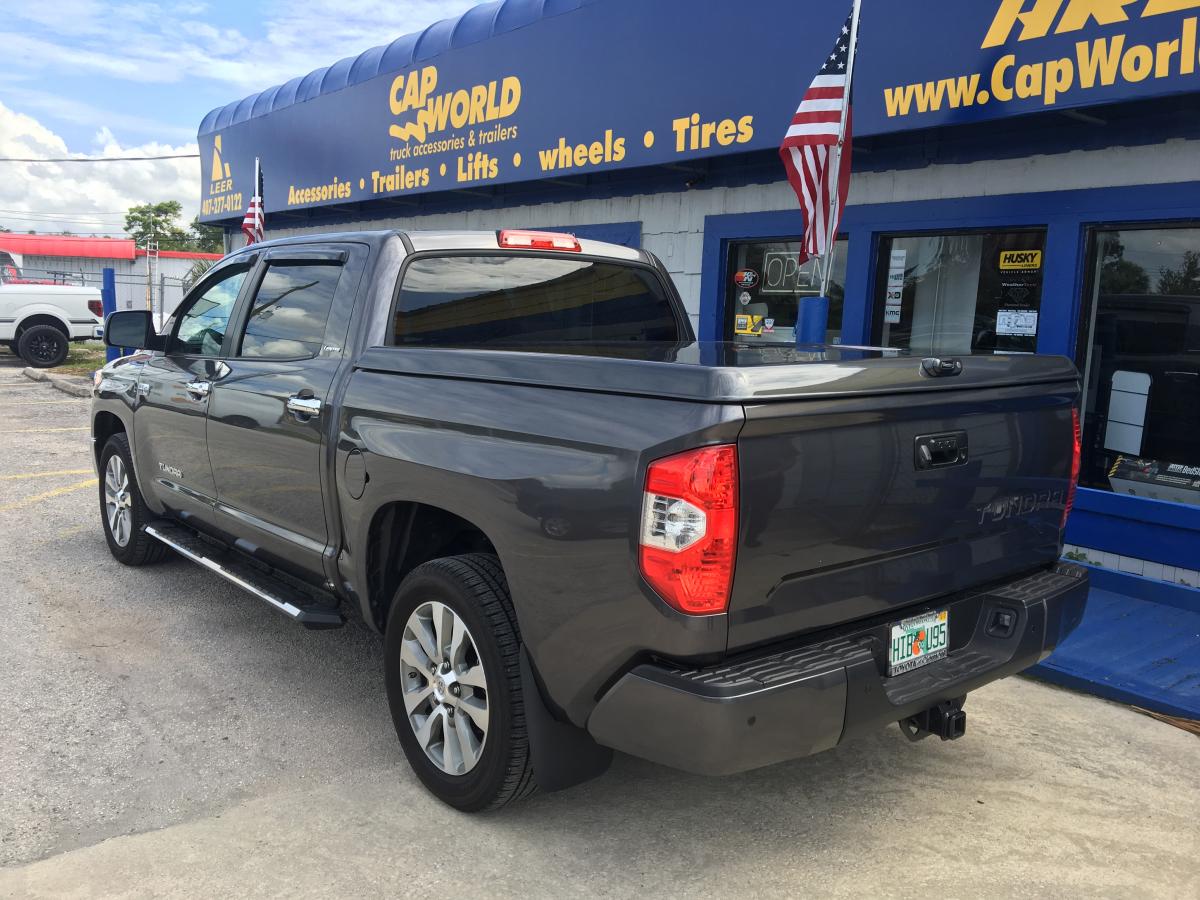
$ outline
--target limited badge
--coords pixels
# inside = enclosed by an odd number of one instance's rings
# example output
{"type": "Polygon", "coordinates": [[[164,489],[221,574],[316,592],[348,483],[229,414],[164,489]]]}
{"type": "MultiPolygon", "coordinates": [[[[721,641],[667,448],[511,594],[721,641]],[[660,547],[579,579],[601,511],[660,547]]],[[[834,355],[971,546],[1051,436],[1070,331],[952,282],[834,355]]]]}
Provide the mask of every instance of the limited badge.
{"type": "Polygon", "coordinates": [[[755,270],[749,269],[737,271],[734,276],[734,284],[741,288],[750,289],[756,286],[759,282],[759,275],[755,270]]]}
{"type": "Polygon", "coordinates": [[[746,306],[751,302],[752,298],[751,294],[747,291],[742,291],[738,296],[738,300],[741,305],[746,306]]]}

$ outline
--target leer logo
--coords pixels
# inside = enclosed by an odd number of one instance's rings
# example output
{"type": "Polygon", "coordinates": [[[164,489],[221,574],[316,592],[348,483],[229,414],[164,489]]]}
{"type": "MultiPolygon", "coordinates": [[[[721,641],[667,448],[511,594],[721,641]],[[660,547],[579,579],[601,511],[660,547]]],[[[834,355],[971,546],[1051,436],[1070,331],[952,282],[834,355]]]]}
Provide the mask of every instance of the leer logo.
{"type": "Polygon", "coordinates": [[[219,134],[214,137],[214,144],[210,177],[210,193],[220,193],[232,188],[232,182],[230,165],[222,161],[222,138],[219,134]]]}
{"type": "MultiPolygon", "coordinates": [[[[997,13],[981,46],[985,49],[1003,45],[1009,40],[1018,23],[1022,26],[1017,41],[1024,41],[1048,36],[1057,18],[1056,35],[1080,31],[1093,21],[1101,26],[1123,23],[1132,19],[1126,9],[1143,0],[1001,0],[997,13]]],[[[1144,0],[1140,17],[1144,18],[1200,7],[1200,0],[1144,0]]]]}
{"type": "Polygon", "coordinates": [[[1042,267],[1042,250],[1007,250],[1000,253],[999,268],[1003,270],[1036,270],[1042,267]]]}
{"type": "Polygon", "coordinates": [[[234,190],[234,186],[230,164],[224,161],[222,136],[218,134],[214,136],[209,181],[206,194],[201,201],[201,216],[212,216],[243,212],[242,194],[234,190]]]}

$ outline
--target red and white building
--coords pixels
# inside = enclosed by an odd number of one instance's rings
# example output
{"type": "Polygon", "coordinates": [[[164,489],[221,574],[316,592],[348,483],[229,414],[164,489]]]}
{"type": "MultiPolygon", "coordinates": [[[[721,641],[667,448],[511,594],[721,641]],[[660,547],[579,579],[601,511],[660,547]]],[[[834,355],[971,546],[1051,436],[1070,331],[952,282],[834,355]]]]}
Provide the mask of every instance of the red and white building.
{"type": "Polygon", "coordinates": [[[100,287],[103,268],[113,268],[115,273],[117,309],[146,308],[148,280],[156,307],[161,303],[161,315],[169,315],[182,298],[184,280],[197,261],[217,261],[221,254],[161,250],[154,261],[148,261],[147,251],[137,247],[133,239],[23,234],[0,231],[0,264],[6,263],[5,254],[20,271],[20,277],[26,280],[84,284],[100,287]]]}

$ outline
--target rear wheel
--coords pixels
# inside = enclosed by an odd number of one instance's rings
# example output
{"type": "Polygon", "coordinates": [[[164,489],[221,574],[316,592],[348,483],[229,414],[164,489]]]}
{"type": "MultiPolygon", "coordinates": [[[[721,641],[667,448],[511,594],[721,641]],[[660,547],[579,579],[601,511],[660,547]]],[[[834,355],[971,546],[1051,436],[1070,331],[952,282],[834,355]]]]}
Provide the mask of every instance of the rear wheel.
{"type": "Polygon", "coordinates": [[[69,337],[54,326],[42,324],[32,326],[24,330],[17,341],[18,354],[31,366],[37,368],[48,368],[60,365],[65,361],[69,352],[69,337]]]}
{"type": "Polygon", "coordinates": [[[389,613],[385,642],[386,686],[391,713],[404,753],[421,782],[442,801],[465,812],[497,808],[535,791],[522,699],[519,662],[519,635],[504,574],[496,557],[482,553],[433,560],[416,568],[402,582],[389,613]]]}
{"type": "Polygon", "coordinates": [[[100,509],[105,536],[111,553],[121,563],[131,566],[139,566],[158,561],[165,555],[166,546],[145,534],[142,527],[153,518],[145,504],[134,474],[128,440],[124,433],[118,433],[109,438],[101,453],[99,493],[100,509]]]}

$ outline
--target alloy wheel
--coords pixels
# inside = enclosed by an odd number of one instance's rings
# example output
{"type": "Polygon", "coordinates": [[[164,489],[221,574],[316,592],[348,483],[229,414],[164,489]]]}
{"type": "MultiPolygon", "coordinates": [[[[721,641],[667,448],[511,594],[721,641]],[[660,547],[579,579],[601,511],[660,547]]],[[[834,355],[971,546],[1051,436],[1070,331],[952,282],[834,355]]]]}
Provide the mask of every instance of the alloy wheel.
{"type": "Polygon", "coordinates": [[[113,454],[106,465],[104,489],[105,497],[105,509],[110,533],[118,546],[125,547],[130,540],[132,528],[132,500],[128,474],[122,458],[119,454],[113,454]]]}
{"type": "Polygon", "coordinates": [[[39,362],[50,363],[56,360],[60,351],[60,339],[52,336],[37,338],[31,342],[28,351],[33,358],[39,362]]]}
{"type": "Polygon", "coordinates": [[[410,726],[427,756],[443,773],[462,776],[471,771],[480,760],[488,734],[489,710],[487,682],[481,658],[466,623],[453,609],[438,601],[429,601],[419,605],[409,616],[404,629],[400,657],[404,704],[410,726]]]}

